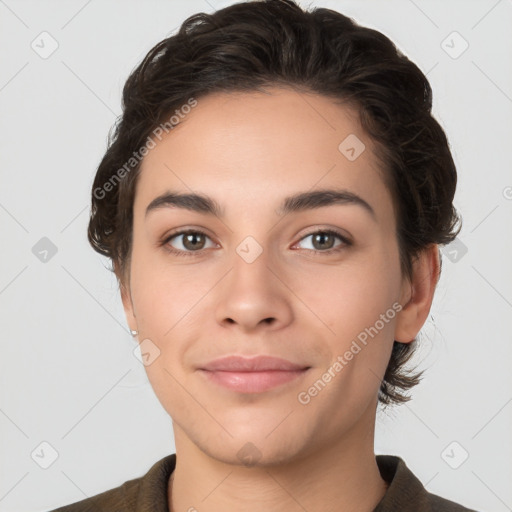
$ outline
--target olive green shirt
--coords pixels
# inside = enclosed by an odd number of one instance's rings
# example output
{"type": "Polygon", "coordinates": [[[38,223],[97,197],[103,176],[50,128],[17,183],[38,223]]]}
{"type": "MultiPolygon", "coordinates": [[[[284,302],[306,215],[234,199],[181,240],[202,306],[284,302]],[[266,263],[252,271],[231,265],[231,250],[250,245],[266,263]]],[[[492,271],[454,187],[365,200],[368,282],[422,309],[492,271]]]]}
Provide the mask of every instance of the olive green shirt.
{"type": "MultiPolygon", "coordinates": [[[[176,453],[165,457],[154,464],[144,476],[127,481],[120,486],[66,506],[61,507],[49,512],[169,512],[168,480],[176,465],[176,453]]],[[[467,512],[477,512],[453,502],[427,492],[421,483],[409,469],[401,458],[388,455],[377,455],[376,460],[383,479],[388,482],[389,486],[385,495],[373,512],[467,512]]]]}

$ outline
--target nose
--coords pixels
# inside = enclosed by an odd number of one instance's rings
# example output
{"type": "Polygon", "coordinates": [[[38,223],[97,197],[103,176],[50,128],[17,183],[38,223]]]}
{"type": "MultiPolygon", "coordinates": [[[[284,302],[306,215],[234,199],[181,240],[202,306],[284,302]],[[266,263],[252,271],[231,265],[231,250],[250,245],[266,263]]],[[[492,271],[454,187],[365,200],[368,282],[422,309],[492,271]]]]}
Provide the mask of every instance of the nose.
{"type": "Polygon", "coordinates": [[[216,320],[225,327],[236,327],[244,333],[254,332],[262,330],[276,330],[286,327],[293,319],[293,311],[292,306],[293,294],[286,285],[286,277],[283,270],[270,262],[265,251],[250,263],[237,254],[234,256],[231,270],[219,285],[216,307],[216,320]]]}

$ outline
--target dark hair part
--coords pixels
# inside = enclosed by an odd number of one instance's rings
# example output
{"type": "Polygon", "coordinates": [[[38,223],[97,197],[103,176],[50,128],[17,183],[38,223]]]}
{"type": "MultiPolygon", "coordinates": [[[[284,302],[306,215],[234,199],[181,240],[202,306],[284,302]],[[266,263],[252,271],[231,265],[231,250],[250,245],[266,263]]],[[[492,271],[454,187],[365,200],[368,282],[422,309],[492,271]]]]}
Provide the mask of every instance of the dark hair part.
{"type": "MultiPolygon", "coordinates": [[[[94,250],[112,259],[113,270],[121,284],[128,282],[132,239],[133,204],[140,163],[109,188],[105,184],[122,175],[119,171],[144,144],[154,129],[191,98],[197,99],[213,92],[252,92],[270,86],[291,87],[297,91],[320,94],[356,108],[363,128],[370,138],[393,198],[402,271],[410,279],[415,256],[432,244],[445,244],[453,240],[460,230],[460,220],[452,203],[456,186],[456,170],[444,131],[431,114],[432,92],[428,80],[418,67],[399,51],[387,37],[378,31],[360,26],[350,18],[327,8],[305,11],[291,0],[262,0],[234,4],[211,14],[199,13],[189,17],[182,25],[178,33],[159,42],[130,75],[123,89],[123,112],[109,134],[108,148],[99,165],[93,186],[91,214],[87,237],[94,250]]],[[[417,339],[409,344],[394,342],[392,354],[379,391],[379,402],[386,404],[406,402],[411,398],[403,393],[418,383],[423,372],[414,375],[403,366],[411,359],[417,339]]]]}

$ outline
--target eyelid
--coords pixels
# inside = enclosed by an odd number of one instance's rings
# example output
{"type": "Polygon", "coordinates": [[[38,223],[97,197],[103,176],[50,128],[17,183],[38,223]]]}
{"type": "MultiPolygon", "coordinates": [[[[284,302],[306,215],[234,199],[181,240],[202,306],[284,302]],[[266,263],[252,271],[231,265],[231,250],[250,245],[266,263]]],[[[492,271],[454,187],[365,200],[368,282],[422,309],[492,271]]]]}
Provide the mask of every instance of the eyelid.
{"type": "Polygon", "coordinates": [[[164,246],[169,252],[180,255],[190,255],[201,254],[207,249],[201,249],[197,251],[186,251],[169,246],[170,241],[175,238],[185,235],[190,234],[198,234],[203,235],[208,238],[216,245],[219,245],[211,239],[213,238],[204,230],[197,228],[186,227],[184,228],[179,228],[165,235],[159,244],[160,246],[164,246]]]}
{"type": "MultiPolygon", "coordinates": [[[[169,246],[169,243],[173,238],[188,234],[198,234],[203,235],[210,239],[214,244],[219,245],[213,241],[209,234],[201,228],[184,228],[180,228],[165,235],[159,245],[165,246],[166,250],[176,255],[191,256],[203,254],[207,249],[202,249],[195,251],[186,251],[169,246]]],[[[318,227],[302,235],[296,243],[294,243],[292,247],[294,247],[306,238],[320,233],[333,235],[341,240],[341,244],[332,248],[325,250],[305,249],[306,251],[316,253],[327,254],[331,254],[345,247],[351,246],[353,242],[349,236],[343,233],[338,229],[327,227],[318,227]]]]}
{"type": "Polygon", "coordinates": [[[308,237],[313,236],[320,233],[334,236],[341,240],[341,244],[326,250],[308,249],[304,249],[309,252],[325,254],[326,255],[334,253],[344,248],[352,245],[353,243],[350,237],[342,232],[338,229],[325,227],[324,228],[320,227],[313,230],[301,236],[297,243],[296,243],[291,247],[294,247],[308,237]]]}

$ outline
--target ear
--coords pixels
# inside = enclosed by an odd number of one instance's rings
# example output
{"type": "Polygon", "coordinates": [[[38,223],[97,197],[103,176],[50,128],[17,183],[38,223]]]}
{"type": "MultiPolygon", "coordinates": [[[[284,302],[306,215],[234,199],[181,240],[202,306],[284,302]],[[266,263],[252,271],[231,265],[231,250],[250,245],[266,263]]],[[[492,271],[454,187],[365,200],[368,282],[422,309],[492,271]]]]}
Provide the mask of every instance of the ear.
{"type": "Polygon", "coordinates": [[[395,326],[395,340],[402,343],[410,343],[415,339],[425,322],[430,311],[435,289],[440,275],[440,259],[439,250],[436,243],[421,251],[413,263],[412,277],[410,280],[405,278],[402,285],[400,300],[403,309],[399,312],[395,326]]]}
{"type": "Polygon", "coordinates": [[[126,317],[130,330],[137,330],[137,322],[131,297],[131,293],[129,280],[129,276],[120,277],[121,276],[116,268],[115,273],[118,280],[121,298],[126,317]]]}

